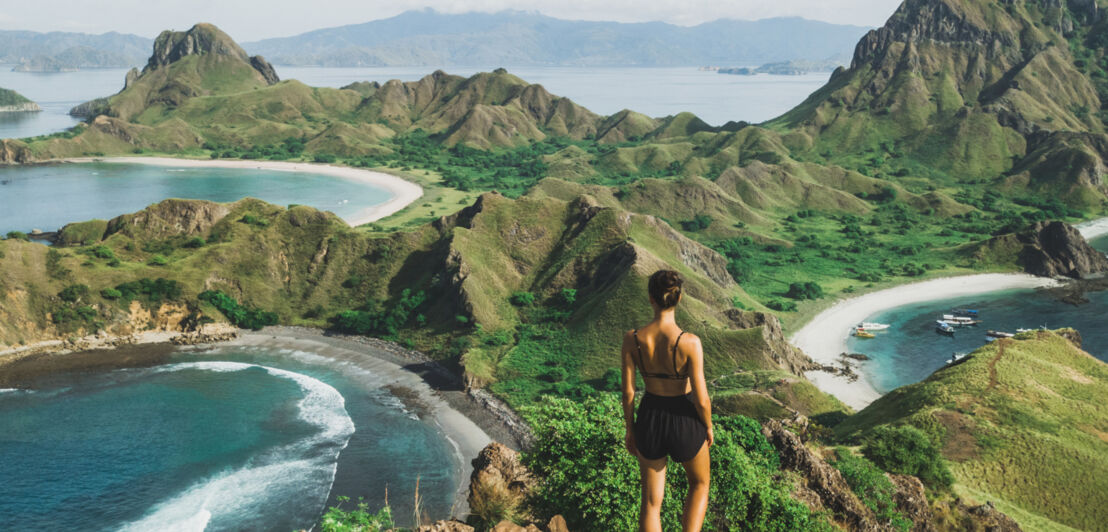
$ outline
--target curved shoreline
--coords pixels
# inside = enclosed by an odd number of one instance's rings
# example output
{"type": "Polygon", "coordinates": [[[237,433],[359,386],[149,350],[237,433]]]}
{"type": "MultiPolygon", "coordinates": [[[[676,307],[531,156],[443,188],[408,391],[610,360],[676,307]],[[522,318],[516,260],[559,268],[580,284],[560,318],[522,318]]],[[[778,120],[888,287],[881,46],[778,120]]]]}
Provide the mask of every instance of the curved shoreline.
{"type": "Polygon", "coordinates": [[[332,336],[322,330],[303,327],[275,326],[258,331],[238,330],[238,337],[231,340],[181,347],[170,345],[169,341],[179,333],[157,331],[137,336],[137,343],[114,344],[106,339],[99,342],[81,344],[86,350],[67,349],[62,342],[49,341],[0,352],[0,388],[21,388],[59,374],[156,366],[170,362],[174,353],[190,352],[203,356],[204,351],[228,347],[259,347],[309,352],[325,358],[338,366],[350,366],[385,379],[392,394],[439,432],[452,448],[457,485],[453,495],[455,516],[463,518],[468,511],[467,495],[473,459],[494,439],[515,448],[519,447],[520,439],[513,429],[513,419],[465,391],[459,378],[431,361],[424,355],[381,340],[359,337],[332,336]]]}
{"type": "MultiPolygon", "coordinates": [[[[1002,290],[1029,289],[1058,286],[1057,280],[1024,274],[1006,274],[994,273],[938,278],[894,287],[839,301],[815,317],[800,329],[790,336],[789,341],[809,355],[814,361],[824,366],[834,365],[842,353],[847,352],[847,341],[850,329],[873,315],[901,306],[970,295],[979,295],[1002,290]]],[[[821,390],[834,396],[852,408],[860,410],[881,396],[864,373],[853,383],[847,377],[820,371],[811,371],[804,375],[821,390]]]]}
{"type": "Polygon", "coordinates": [[[306,351],[325,358],[339,365],[349,365],[389,380],[389,389],[403,389],[406,393],[397,397],[404,403],[406,394],[419,405],[413,408],[422,420],[436,427],[451,446],[455,459],[455,472],[458,482],[454,496],[455,517],[463,518],[468,512],[467,496],[470,476],[473,470],[471,462],[493,439],[471,416],[473,412],[463,413],[464,406],[458,403],[462,398],[452,396],[455,392],[445,391],[435,387],[411,367],[420,363],[416,360],[402,360],[397,355],[379,350],[365,344],[341,338],[326,336],[317,330],[286,327],[271,327],[258,331],[244,331],[234,340],[201,346],[203,348],[252,347],[306,351]]]}
{"type": "Polygon", "coordinates": [[[343,219],[353,227],[370,223],[395,213],[422,197],[424,188],[416,184],[386,173],[350,167],[324,164],[277,161],[243,160],[206,160],[163,157],[83,157],[62,159],[50,162],[71,163],[86,163],[97,162],[199,168],[257,169],[315,174],[354,181],[385,190],[391,194],[390,198],[383,203],[366,207],[349,219],[343,219]]]}

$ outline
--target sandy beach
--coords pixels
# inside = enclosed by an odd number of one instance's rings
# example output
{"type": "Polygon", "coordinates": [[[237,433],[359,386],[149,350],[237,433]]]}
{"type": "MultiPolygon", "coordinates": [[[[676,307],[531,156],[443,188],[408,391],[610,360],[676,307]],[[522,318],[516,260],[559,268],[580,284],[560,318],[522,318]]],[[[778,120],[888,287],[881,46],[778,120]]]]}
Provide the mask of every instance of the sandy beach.
{"type": "MultiPolygon", "coordinates": [[[[905,305],[969,295],[977,295],[1000,290],[1036,288],[1058,286],[1058,281],[1026,274],[980,274],[936,279],[903,285],[840,301],[817,316],[790,337],[790,342],[801,349],[820,365],[835,365],[841,354],[847,351],[846,344],[851,328],[879,312],[905,305]]],[[[848,378],[820,371],[805,374],[818,388],[833,395],[852,408],[861,409],[881,396],[863,374],[853,383],[848,378]]]]}
{"type": "Polygon", "coordinates": [[[59,162],[78,163],[96,162],[138,164],[158,166],[242,169],[259,169],[277,171],[298,172],[322,175],[355,181],[388,191],[391,197],[383,203],[367,207],[345,221],[352,226],[363,225],[380,219],[399,211],[422,196],[424,191],[419,185],[389,174],[356,168],[324,164],[271,161],[236,160],[205,160],[158,157],[107,157],[105,158],[77,158],[65,159],[59,162]]]}

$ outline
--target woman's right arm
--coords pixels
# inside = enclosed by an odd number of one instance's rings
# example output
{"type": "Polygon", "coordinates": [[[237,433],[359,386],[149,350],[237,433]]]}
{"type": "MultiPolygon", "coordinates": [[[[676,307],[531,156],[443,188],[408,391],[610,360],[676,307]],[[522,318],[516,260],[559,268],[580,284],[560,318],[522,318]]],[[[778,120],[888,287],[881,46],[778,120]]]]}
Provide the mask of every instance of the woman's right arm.
{"type": "Polygon", "coordinates": [[[711,406],[704,374],[704,358],[702,346],[700,339],[694,335],[690,335],[693,339],[687,344],[689,348],[688,361],[689,376],[694,398],[693,403],[707,430],[709,447],[714,444],[714,437],[711,413],[711,406]]]}

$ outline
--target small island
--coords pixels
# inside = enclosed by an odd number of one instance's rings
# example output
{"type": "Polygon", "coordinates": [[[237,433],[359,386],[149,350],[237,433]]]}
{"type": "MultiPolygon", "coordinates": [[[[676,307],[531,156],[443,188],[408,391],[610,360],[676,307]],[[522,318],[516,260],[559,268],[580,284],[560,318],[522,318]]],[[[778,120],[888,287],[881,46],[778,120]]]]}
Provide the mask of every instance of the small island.
{"type": "Polygon", "coordinates": [[[9,112],[35,112],[42,111],[41,107],[32,101],[12,90],[0,88],[0,113],[9,112]]]}
{"type": "Polygon", "coordinates": [[[751,76],[757,74],[790,75],[801,75],[818,72],[831,72],[849,62],[838,57],[835,57],[820,61],[798,60],[768,63],[756,68],[748,67],[726,67],[714,68],[718,73],[723,74],[751,76]]]}

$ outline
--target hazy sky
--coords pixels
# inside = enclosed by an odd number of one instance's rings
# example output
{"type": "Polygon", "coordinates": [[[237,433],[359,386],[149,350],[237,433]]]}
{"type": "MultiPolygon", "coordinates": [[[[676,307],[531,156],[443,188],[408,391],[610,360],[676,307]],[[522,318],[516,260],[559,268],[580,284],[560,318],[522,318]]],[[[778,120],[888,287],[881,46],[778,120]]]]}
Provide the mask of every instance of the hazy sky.
{"type": "Polygon", "coordinates": [[[17,29],[39,31],[72,31],[96,33],[115,31],[152,37],[164,29],[183,30],[200,21],[216,23],[238,41],[250,41],[269,37],[288,36],[319,28],[353,24],[392,16],[411,9],[432,8],[442,12],[455,13],[470,11],[492,12],[507,9],[538,11],[557,18],[634,22],[658,20],[681,25],[691,25],[719,18],[756,19],[779,16],[798,16],[825,21],[880,27],[901,0],[391,0],[42,0],[1,0],[0,5],[0,29],[17,29]]]}

